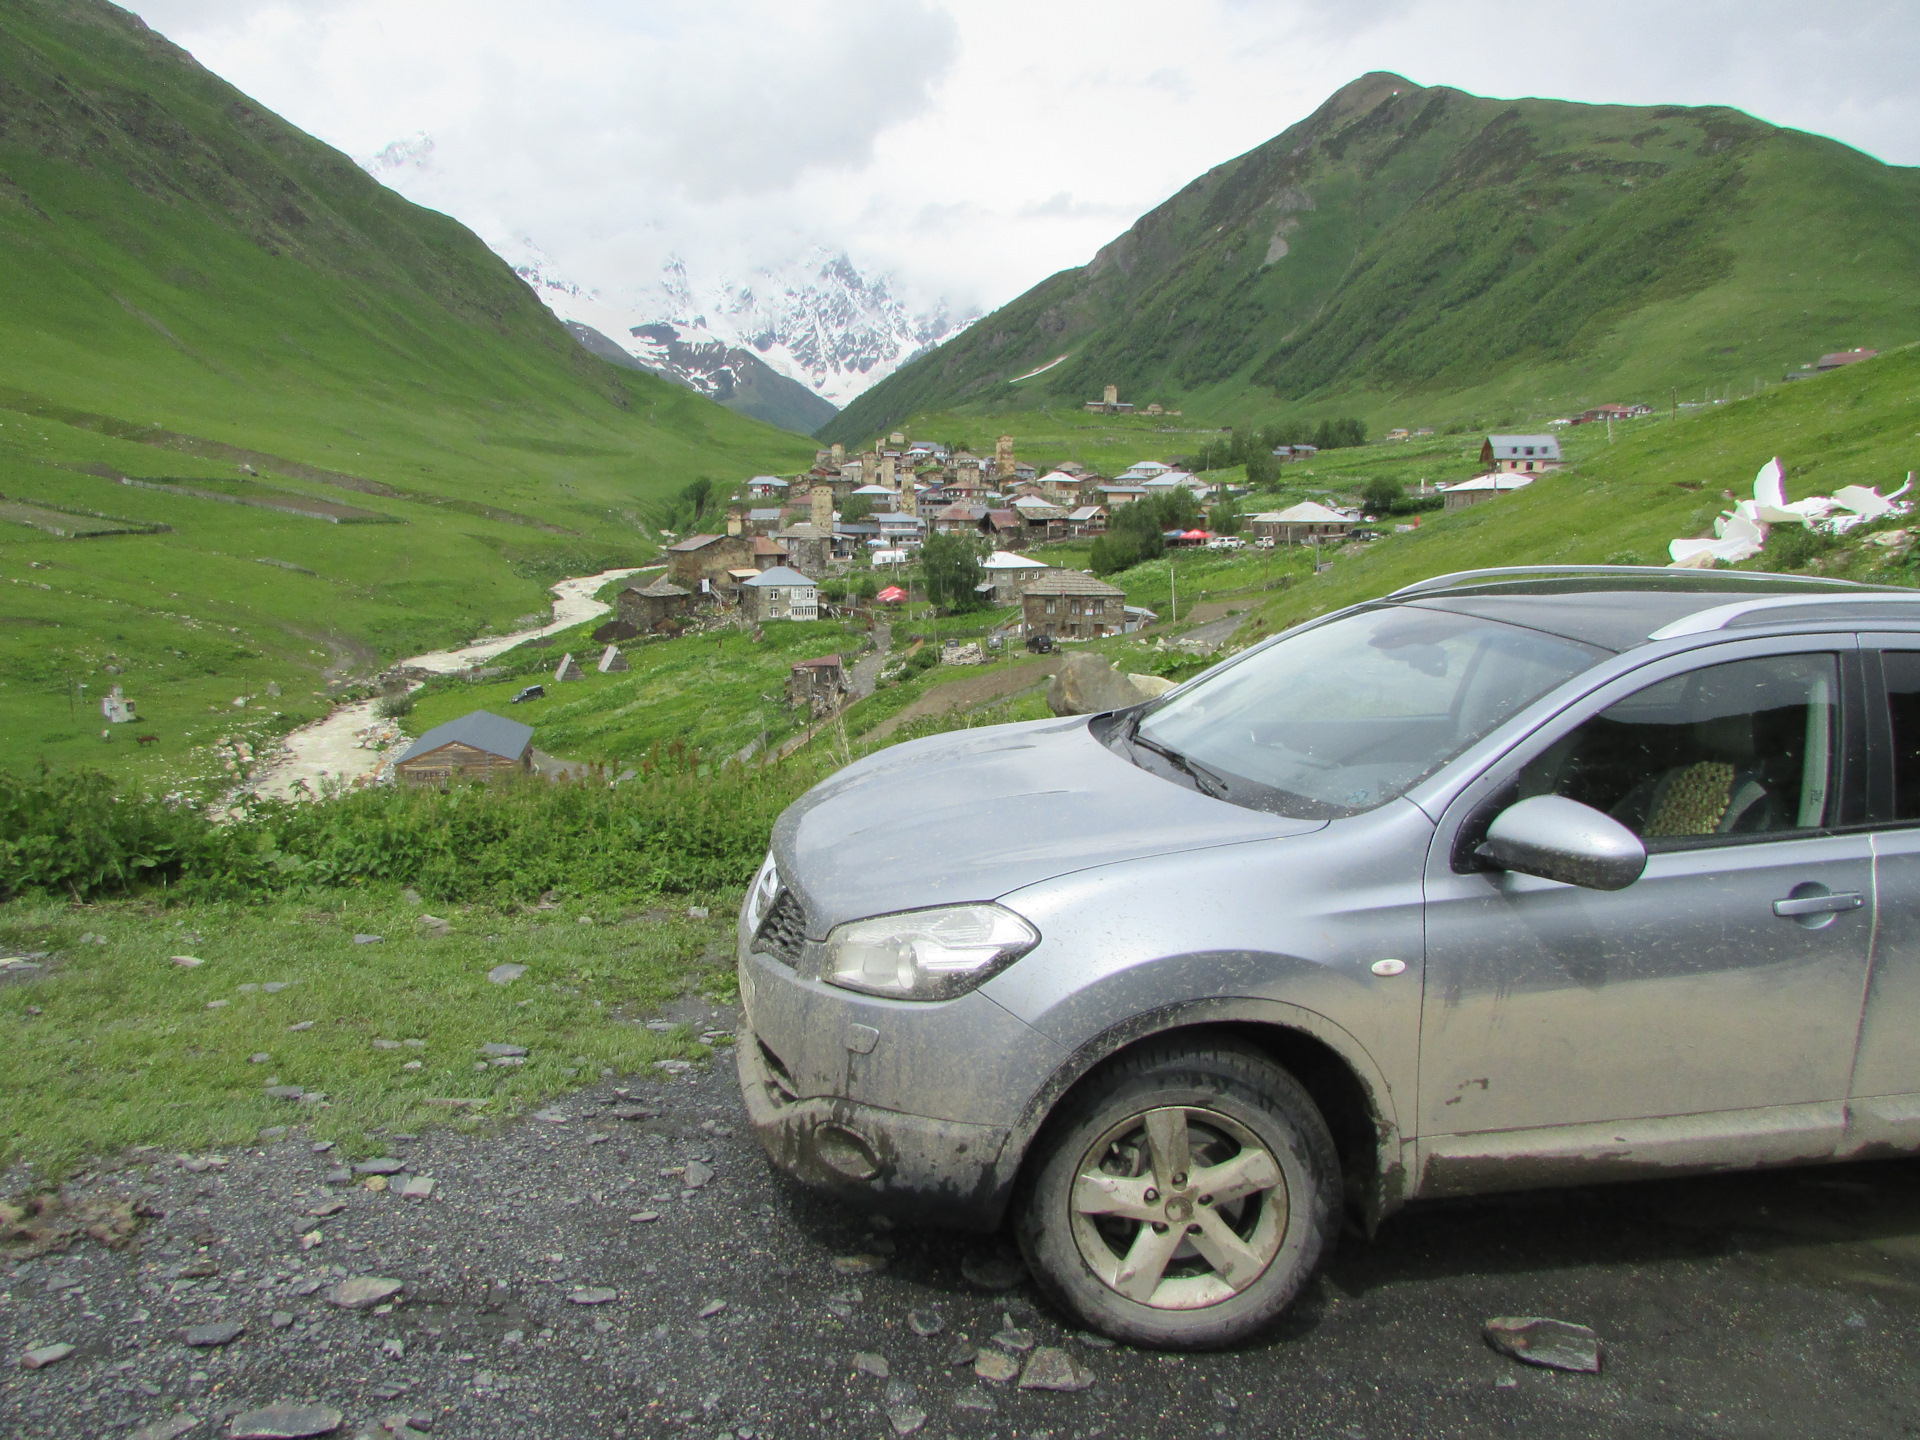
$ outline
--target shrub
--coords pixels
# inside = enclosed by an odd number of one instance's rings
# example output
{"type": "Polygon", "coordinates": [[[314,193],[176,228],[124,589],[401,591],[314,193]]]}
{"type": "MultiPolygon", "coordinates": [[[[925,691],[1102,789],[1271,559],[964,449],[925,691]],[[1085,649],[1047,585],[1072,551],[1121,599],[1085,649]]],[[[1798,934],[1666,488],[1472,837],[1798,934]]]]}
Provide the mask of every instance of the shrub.
{"type": "Polygon", "coordinates": [[[375,705],[376,714],[383,718],[398,719],[412,712],[415,707],[415,699],[412,693],[403,693],[384,695],[375,705]]]}

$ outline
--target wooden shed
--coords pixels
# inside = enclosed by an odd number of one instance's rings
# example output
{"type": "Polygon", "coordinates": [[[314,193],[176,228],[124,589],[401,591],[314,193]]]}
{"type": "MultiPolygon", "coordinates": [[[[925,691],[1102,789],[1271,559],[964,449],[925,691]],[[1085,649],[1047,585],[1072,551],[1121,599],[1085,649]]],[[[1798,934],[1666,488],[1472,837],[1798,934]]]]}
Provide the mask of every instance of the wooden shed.
{"type": "Polygon", "coordinates": [[[457,778],[490,779],[501,774],[530,768],[533,728],[481,709],[431,729],[414,742],[395,762],[395,775],[404,783],[412,785],[441,785],[457,778]]]}

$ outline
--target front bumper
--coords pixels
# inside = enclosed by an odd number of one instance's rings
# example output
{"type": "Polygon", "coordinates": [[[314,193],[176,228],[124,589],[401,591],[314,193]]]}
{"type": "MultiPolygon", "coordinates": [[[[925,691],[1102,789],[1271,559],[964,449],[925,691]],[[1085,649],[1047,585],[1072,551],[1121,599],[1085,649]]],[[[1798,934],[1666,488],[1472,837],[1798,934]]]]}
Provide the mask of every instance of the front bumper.
{"type": "Polygon", "coordinates": [[[985,1231],[998,1227],[1013,1177],[1000,1175],[998,1164],[1009,1133],[1002,1127],[939,1120],[886,1110],[840,1098],[794,1098],[790,1083],[771,1061],[750,1026],[741,1025],[734,1048],[741,1090],[751,1125],[773,1164],[806,1186],[831,1194],[859,1208],[918,1222],[985,1231]]]}

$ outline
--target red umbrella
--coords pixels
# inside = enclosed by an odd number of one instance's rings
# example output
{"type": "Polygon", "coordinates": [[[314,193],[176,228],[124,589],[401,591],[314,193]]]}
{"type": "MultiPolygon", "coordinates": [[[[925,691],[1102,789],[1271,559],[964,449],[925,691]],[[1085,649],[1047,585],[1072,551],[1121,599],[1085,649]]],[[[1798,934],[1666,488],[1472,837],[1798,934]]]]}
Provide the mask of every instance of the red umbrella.
{"type": "Polygon", "coordinates": [[[1203,541],[1209,537],[1207,532],[1197,529],[1186,531],[1182,538],[1189,540],[1199,540],[1203,541]]]}
{"type": "Polygon", "coordinates": [[[888,586],[877,593],[876,600],[882,603],[896,604],[906,599],[906,593],[898,586],[888,586]]]}

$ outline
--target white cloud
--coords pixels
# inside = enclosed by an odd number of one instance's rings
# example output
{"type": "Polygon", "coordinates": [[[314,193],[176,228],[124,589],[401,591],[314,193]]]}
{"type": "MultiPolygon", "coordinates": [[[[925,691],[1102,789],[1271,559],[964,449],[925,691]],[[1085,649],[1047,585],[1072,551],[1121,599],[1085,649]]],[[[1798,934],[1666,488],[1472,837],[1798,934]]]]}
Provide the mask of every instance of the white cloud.
{"type": "Polygon", "coordinates": [[[992,306],[1092,252],[1191,178],[1281,131],[1361,72],[1382,69],[1483,94],[1624,103],[1726,104],[1844,140],[1893,163],[1920,163],[1920,101],[1908,81],[1920,64],[1920,15],[1908,0],[1861,0],[1824,8],[1795,0],[1619,0],[1604,8],[1558,0],[1110,0],[1098,7],[1043,0],[717,0],[671,8],[628,0],[553,0],[536,7],[481,0],[132,0],[141,14],[225,77],[319,136],[362,158],[424,131],[434,142],[430,165],[398,172],[391,183],[493,238],[527,234],[567,273],[608,288],[650,281],[669,252],[740,272],[826,245],[896,274],[898,292],[992,306]]]}

